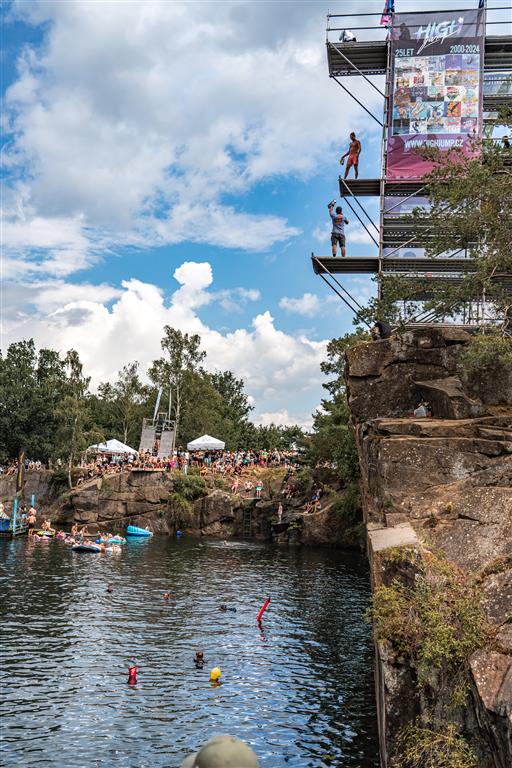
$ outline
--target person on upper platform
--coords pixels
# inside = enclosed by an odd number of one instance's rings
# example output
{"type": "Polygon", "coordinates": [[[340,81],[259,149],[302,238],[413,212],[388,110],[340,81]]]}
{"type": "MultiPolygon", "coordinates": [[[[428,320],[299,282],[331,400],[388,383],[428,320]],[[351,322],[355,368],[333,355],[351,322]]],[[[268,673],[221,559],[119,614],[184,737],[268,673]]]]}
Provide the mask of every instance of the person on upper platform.
{"type": "Polygon", "coordinates": [[[343,29],[339,37],[339,41],[344,43],[353,42],[357,42],[356,36],[355,35],[352,31],[348,29],[343,29]]]}
{"type": "Polygon", "coordinates": [[[350,142],[349,149],[340,159],[340,164],[343,165],[346,157],[347,161],[344,179],[347,178],[350,168],[354,167],[355,178],[358,179],[358,166],[359,158],[362,148],[361,142],[356,137],[356,133],[352,132],[350,134],[350,142]]]}
{"type": "Polygon", "coordinates": [[[344,215],[340,206],[335,207],[336,201],[335,199],[328,204],[328,208],[332,223],[331,241],[332,251],[332,256],[337,257],[337,246],[339,242],[342,257],[346,257],[345,240],[344,225],[349,224],[349,220],[344,215]]]}

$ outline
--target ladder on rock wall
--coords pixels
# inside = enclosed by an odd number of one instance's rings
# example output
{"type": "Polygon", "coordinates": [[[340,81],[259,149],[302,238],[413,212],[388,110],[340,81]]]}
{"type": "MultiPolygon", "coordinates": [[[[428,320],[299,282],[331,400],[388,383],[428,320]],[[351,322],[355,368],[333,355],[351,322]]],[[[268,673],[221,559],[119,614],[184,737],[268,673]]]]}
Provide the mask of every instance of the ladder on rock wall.
{"type": "Polygon", "coordinates": [[[242,526],[243,536],[248,538],[252,537],[252,510],[249,508],[244,508],[243,513],[242,526]]]}

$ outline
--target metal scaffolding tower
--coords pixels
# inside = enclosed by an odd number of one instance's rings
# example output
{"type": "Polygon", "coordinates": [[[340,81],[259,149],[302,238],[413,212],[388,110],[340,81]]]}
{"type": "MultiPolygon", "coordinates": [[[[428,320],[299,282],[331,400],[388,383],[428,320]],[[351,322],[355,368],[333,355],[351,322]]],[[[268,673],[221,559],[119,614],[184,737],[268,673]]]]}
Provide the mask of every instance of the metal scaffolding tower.
{"type": "MultiPolygon", "coordinates": [[[[428,286],[455,285],[474,270],[468,248],[462,247],[457,251],[445,253],[435,258],[426,258],[425,250],[432,235],[426,215],[424,223],[412,223],[408,214],[413,206],[427,205],[422,178],[390,178],[388,160],[393,92],[393,42],[396,38],[395,18],[386,29],[370,19],[381,14],[356,13],[352,14],[328,14],[326,47],[329,76],[348,95],[382,128],[381,155],[381,172],[379,178],[339,179],[340,197],[376,245],[376,256],[335,258],[312,255],[312,268],[356,314],[359,305],[343,286],[339,276],[354,274],[377,274],[380,296],[386,275],[396,275],[416,286],[421,279],[422,287],[413,294],[413,301],[422,302],[431,297],[428,286]],[[362,99],[360,85],[362,78],[382,97],[383,111],[379,117],[362,99]],[[379,199],[379,222],[374,221],[365,204],[370,198],[379,199]],[[385,39],[361,40],[345,42],[345,27],[349,27],[354,37],[385,36],[385,39]],[[369,17],[373,26],[352,26],[352,21],[369,17]]],[[[495,117],[497,109],[504,105],[512,106],[512,41],[511,4],[502,3],[483,14],[485,41],[483,55],[483,123],[495,117]],[[508,34],[492,34],[496,26],[508,24],[508,34]]],[[[512,297],[512,274],[500,273],[493,277],[512,297]]],[[[427,25],[429,12],[417,11],[418,25],[427,25]]],[[[464,11],[475,12],[475,8],[453,11],[460,15],[464,11]]],[[[480,125],[479,135],[483,135],[484,126],[480,125]]],[[[467,315],[474,318],[474,312],[467,315]]]]}

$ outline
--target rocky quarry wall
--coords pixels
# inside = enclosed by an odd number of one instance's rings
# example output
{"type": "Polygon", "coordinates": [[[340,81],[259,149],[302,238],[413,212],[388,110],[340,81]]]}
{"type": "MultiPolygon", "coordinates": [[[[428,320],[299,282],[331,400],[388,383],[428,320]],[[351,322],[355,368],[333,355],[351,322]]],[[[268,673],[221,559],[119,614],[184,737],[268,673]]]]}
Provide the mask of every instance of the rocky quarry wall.
{"type": "Polygon", "coordinates": [[[347,386],[362,475],[361,490],[374,594],[383,585],[394,585],[395,595],[412,587],[419,575],[416,565],[411,578],[411,563],[425,563],[435,553],[474,590],[490,629],[485,641],[470,653],[457,677],[458,690],[467,685],[468,697],[458,701],[451,684],[438,678],[433,664],[430,680],[421,679],[413,655],[398,651],[392,637],[376,639],[376,682],[382,765],[391,767],[402,729],[416,717],[454,724],[476,754],[478,768],[510,768],[512,761],[512,370],[486,369],[470,375],[459,368],[459,356],[471,337],[461,328],[427,327],[385,340],[360,345],[347,352],[347,386]],[[415,418],[410,415],[421,399],[428,399],[433,405],[433,418],[415,418]]]}
{"type": "MultiPolygon", "coordinates": [[[[82,477],[81,485],[77,483],[81,470],[74,470],[74,486],[69,490],[66,480],[48,471],[30,471],[25,473],[25,481],[19,498],[28,505],[34,493],[38,511],[51,519],[54,526],[69,530],[73,523],[87,526],[91,533],[98,531],[124,532],[128,524],[147,526],[154,532],[173,535],[178,530],[191,535],[223,538],[248,537],[285,545],[291,544],[360,546],[360,530],[349,530],[327,492],[320,511],[305,514],[303,508],[304,500],[311,496],[314,480],[310,472],[301,494],[288,501],[283,499],[282,491],[286,481],[286,468],[258,468],[244,472],[244,480],[261,481],[264,487],[261,500],[244,493],[230,494],[231,479],[209,475],[195,498],[183,498],[176,483],[184,478],[162,471],[135,470],[89,479],[82,477]],[[277,525],[277,509],[280,502],[285,506],[282,523],[277,525]]],[[[10,514],[16,489],[16,477],[0,477],[0,497],[10,514]]],[[[317,482],[335,482],[323,472],[317,482]]]]}

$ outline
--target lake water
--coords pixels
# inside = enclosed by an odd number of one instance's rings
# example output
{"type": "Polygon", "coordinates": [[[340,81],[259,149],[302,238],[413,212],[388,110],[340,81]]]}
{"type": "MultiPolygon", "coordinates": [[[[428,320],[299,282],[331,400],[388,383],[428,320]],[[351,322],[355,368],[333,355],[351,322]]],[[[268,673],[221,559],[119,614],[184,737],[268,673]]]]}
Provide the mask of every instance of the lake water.
{"type": "Polygon", "coordinates": [[[0,541],[1,661],[2,766],[73,768],[120,766],[127,768],[172,768],[214,734],[227,732],[246,740],[258,755],[262,768],[319,768],[323,766],[373,768],[378,765],[371,639],[362,617],[370,597],[366,560],[357,553],[315,549],[282,549],[253,543],[157,538],[128,543],[120,555],[78,554],[60,542],[0,541]],[[139,667],[137,686],[127,686],[127,667],[134,657],[139,667]],[[209,670],[218,664],[222,670],[223,684],[215,688],[209,684],[209,670]],[[254,618],[267,595],[273,598],[260,629],[254,618]],[[207,662],[203,671],[196,670],[192,660],[196,649],[203,649],[207,662]],[[237,607],[237,612],[219,613],[220,602],[237,607]],[[174,601],[165,604],[163,591],[170,590],[174,601]],[[106,592],[108,581],[115,587],[112,595],[106,592]]]}

